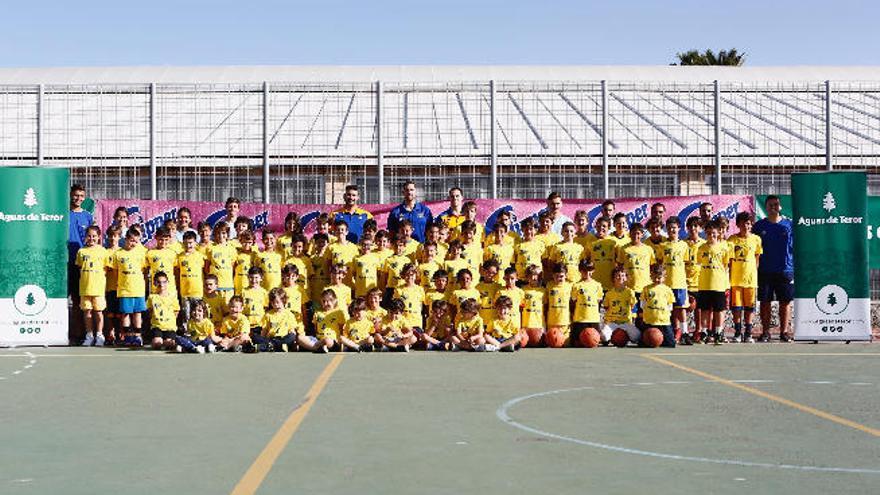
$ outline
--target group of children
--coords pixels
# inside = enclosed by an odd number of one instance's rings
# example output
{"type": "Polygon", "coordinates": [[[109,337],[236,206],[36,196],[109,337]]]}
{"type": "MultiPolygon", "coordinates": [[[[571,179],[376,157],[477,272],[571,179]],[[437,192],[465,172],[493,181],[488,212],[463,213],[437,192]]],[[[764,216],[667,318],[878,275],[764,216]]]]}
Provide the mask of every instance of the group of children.
{"type": "Polygon", "coordinates": [[[587,212],[581,211],[557,233],[552,231],[553,219],[547,214],[521,222],[521,234],[513,232],[511,215],[503,212],[489,233],[476,223],[476,206],[469,202],[460,221],[438,220],[427,226],[424,244],[412,239],[412,225],[404,221],[396,233],[380,230],[373,219],[367,222],[357,243],[350,242],[348,224],[322,215],[310,240],[303,235],[297,215],[289,213],[281,236],[269,228],[260,231],[261,247],[247,217],[211,226],[203,222],[176,241],[173,224],[157,229],[153,248],[142,246],[140,226],[110,225],[102,246],[100,227],[89,227],[84,248],[77,253],[76,263],[80,268],[80,303],[87,331],[84,345],[118,344],[137,347],[144,345],[143,313],[149,312],[149,334],[152,348],[202,353],[220,351],[307,351],[438,350],[514,351],[524,345],[543,345],[545,335],[563,336],[562,345],[580,346],[582,332],[598,333],[602,343],[608,344],[614,331],[625,332],[627,341],[641,345],[643,332],[656,327],[663,334],[663,346],[707,341],[723,343],[722,318],[730,298],[736,341],[750,342],[761,240],[751,233],[752,216],[742,212],[735,218],[739,231],[725,240],[726,218],[703,222],[694,216],[686,221],[687,238],[677,217],[628,225],[624,214],[598,218],[591,233],[587,212]],[[105,339],[104,311],[111,322],[105,339]],[[688,312],[693,312],[695,328],[689,328],[688,312]]]}

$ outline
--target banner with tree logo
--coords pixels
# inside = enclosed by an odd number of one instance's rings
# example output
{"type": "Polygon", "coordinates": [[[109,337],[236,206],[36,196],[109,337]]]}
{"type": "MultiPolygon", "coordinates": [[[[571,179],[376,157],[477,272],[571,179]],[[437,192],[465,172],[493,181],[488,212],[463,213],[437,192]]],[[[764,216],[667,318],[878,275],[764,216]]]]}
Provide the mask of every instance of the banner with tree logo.
{"type": "Polygon", "coordinates": [[[828,172],[824,173],[792,173],[792,199],[794,232],[795,292],[794,323],[796,340],[867,340],[871,339],[868,246],[866,237],[867,195],[866,175],[862,172],[828,172]]]}
{"type": "Polygon", "coordinates": [[[4,194],[0,196],[0,285],[0,346],[31,345],[66,345],[68,340],[67,269],[67,243],[69,215],[69,170],[58,168],[0,167],[0,182],[4,187],[4,194]]]}

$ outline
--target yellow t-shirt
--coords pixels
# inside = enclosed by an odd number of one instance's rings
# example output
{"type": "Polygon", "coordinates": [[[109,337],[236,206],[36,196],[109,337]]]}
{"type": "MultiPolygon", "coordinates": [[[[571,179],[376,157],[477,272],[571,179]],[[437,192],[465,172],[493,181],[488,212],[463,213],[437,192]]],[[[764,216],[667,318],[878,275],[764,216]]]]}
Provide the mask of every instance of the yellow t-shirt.
{"type": "Polygon", "coordinates": [[[609,236],[601,239],[597,239],[591,246],[589,256],[595,267],[593,275],[593,278],[602,285],[603,289],[607,290],[612,287],[612,272],[616,264],[616,251],[619,244],[615,238],[609,236]]]}
{"type": "Polygon", "coordinates": [[[197,341],[201,341],[209,338],[214,334],[215,328],[214,323],[205,317],[202,321],[197,321],[191,318],[187,323],[187,330],[192,340],[197,341]]]}
{"type": "Polygon", "coordinates": [[[757,257],[763,253],[761,238],[754,234],[748,234],[745,238],[735,234],[727,239],[731,250],[730,279],[731,286],[757,288],[757,257]]]}
{"type": "Polygon", "coordinates": [[[213,245],[213,242],[210,241],[206,244],[199,243],[196,247],[196,250],[203,254],[207,260],[209,258],[210,254],[210,249],[213,245]]]}
{"type": "Polygon", "coordinates": [[[345,266],[349,269],[349,274],[351,271],[351,262],[360,255],[358,245],[351,242],[341,243],[338,242],[327,247],[327,251],[329,252],[329,260],[332,265],[341,264],[345,266]]]}
{"type": "MultiPolygon", "coordinates": [[[[307,255],[310,256],[314,255],[316,250],[316,245],[314,241],[314,235],[308,242],[305,250],[307,255]]],[[[332,234],[328,234],[328,238],[327,247],[337,242],[338,238],[332,234]]]]}
{"type": "Polygon", "coordinates": [[[599,323],[600,317],[599,306],[602,300],[604,291],[602,285],[597,281],[592,279],[579,281],[572,287],[572,300],[574,303],[574,312],[572,318],[575,323],[599,323]]]}
{"type": "Polygon", "coordinates": [[[242,314],[239,314],[238,317],[228,316],[223,319],[221,324],[219,333],[224,336],[231,338],[233,338],[248,334],[250,331],[250,324],[248,318],[242,314]]]}
{"type": "Polygon", "coordinates": [[[253,265],[253,262],[256,252],[252,250],[248,251],[238,248],[236,254],[233,271],[234,281],[234,293],[237,295],[241,295],[241,291],[249,285],[248,272],[253,265]]]}
{"type": "Polygon", "coordinates": [[[425,262],[418,265],[419,281],[420,285],[427,290],[433,286],[433,276],[435,272],[441,268],[440,264],[433,260],[431,261],[425,262]]]}
{"type": "Polygon", "coordinates": [[[606,311],[604,316],[606,323],[618,324],[633,323],[633,315],[632,310],[637,301],[635,294],[632,288],[626,287],[619,289],[613,287],[604,295],[603,305],[606,311]]]}
{"type": "Polygon", "coordinates": [[[543,241],[536,239],[532,239],[534,240],[521,242],[514,247],[514,261],[518,276],[521,280],[525,280],[526,276],[526,270],[529,265],[535,265],[540,269],[542,266],[542,261],[546,247],[543,241]]]}
{"type": "Polygon", "coordinates": [[[456,333],[462,337],[465,338],[481,334],[484,327],[484,323],[482,319],[479,315],[476,315],[468,319],[458,317],[455,325],[456,333]]]}
{"type": "Polygon", "coordinates": [[[309,277],[308,284],[310,295],[310,300],[320,305],[321,294],[329,283],[329,274],[327,264],[329,257],[329,252],[325,249],[324,253],[320,254],[314,254],[309,257],[309,277]]]}
{"type": "Polygon", "coordinates": [[[671,314],[675,298],[671,288],[663,284],[650,284],[644,288],[640,296],[641,300],[640,306],[642,313],[642,318],[645,323],[649,325],[667,326],[671,324],[671,314]]]}
{"type": "MultiPolygon", "coordinates": [[[[520,236],[515,232],[508,230],[502,242],[503,245],[508,246],[513,246],[521,241],[520,236]]],[[[482,243],[484,249],[490,245],[496,244],[497,233],[491,232],[483,238],[482,243]]]]}
{"type": "Polygon", "coordinates": [[[108,292],[117,292],[117,287],[118,273],[115,266],[115,257],[116,251],[122,249],[118,246],[107,248],[108,255],[108,259],[107,261],[109,269],[106,274],[106,283],[105,290],[108,292]]]}
{"type": "Polygon", "coordinates": [[[597,241],[598,239],[594,233],[588,232],[584,235],[576,235],[574,242],[582,246],[584,250],[584,256],[587,256],[593,243],[597,241]]]}
{"type": "Polygon", "coordinates": [[[581,279],[578,264],[583,256],[583,246],[574,242],[566,243],[561,242],[551,247],[548,251],[548,258],[551,262],[558,263],[562,263],[566,268],[566,278],[568,282],[576,282],[581,279]]]}
{"type": "Polygon", "coordinates": [[[524,292],[522,288],[516,287],[509,289],[505,287],[501,287],[495,294],[495,303],[502,296],[509,297],[512,301],[513,306],[512,307],[511,318],[518,328],[521,327],[522,313],[524,296],[524,292]]]}
{"type": "Polygon", "coordinates": [[[302,320],[303,305],[305,294],[305,290],[300,286],[295,284],[289,287],[282,287],[286,295],[286,309],[293,314],[298,321],[302,320]]]}
{"type": "Polygon", "coordinates": [[[503,320],[499,319],[492,320],[489,325],[488,332],[490,335],[500,341],[503,341],[511,338],[515,336],[519,333],[520,328],[512,318],[509,317],[503,320]]]}
{"type": "Polygon", "coordinates": [[[237,249],[228,243],[224,245],[215,244],[210,247],[208,259],[209,263],[208,273],[213,274],[218,277],[218,287],[222,289],[230,289],[234,288],[233,273],[233,265],[236,259],[237,253],[237,249]]]}
{"type": "Polygon", "coordinates": [[[352,262],[354,283],[355,287],[355,295],[358,297],[364,297],[373,288],[377,287],[378,283],[378,273],[383,263],[382,259],[375,253],[370,253],[356,257],[352,262]]]}
{"type": "Polygon", "coordinates": [[[546,290],[548,304],[547,309],[547,327],[566,326],[571,324],[570,304],[572,291],[572,284],[566,281],[561,283],[552,282],[547,285],[546,290]]]}
{"type": "Polygon", "coordinates": [[[657,259],[661,261],[665,267],[666,271],[665,278],[665,284],[673,289],[686,289],[688,286],[686,268],[686,262],[689,252],[688,244],[684,241],[680,240],[673,240],[665,243],[660,246],[661,255],[657,259]]]}
{"type": "Polygon", "coordinates": [[[421,244],[417,240],[410,238],[407,242],[404,249],[404,255],[410,258],[411,261],[416,261],[417,257],[416,255],[421,244]]]}
{"type": "Polygon", "coordinates": [[[484,248],[484,261],[495,260],[499,265],[498,280],[502,279],[505,270],[512,265],[514,257],[514,242],[512,241],[500,245],[498,244],[490,244],[484,248]]]}
{"type": "Polygon", "coordinates": [[[268,292],[260,286],[252,288],[246,288],[242,290],[241,296],[244,301],[244,313],[248,318],[251,327],[259,326],[265,313],[265,310],[268,305],[268,292]]]}
{"type": "Polygon", "coordinates": [[[325,288],[331,290],[335,293],[337,301],[337,308],[343,312],[347,320],[348,316],[348,308],[352,300],[352,292],[351,288],[344,284],[335,284],[333,285],[329,285],[325,288]]]}
{"type": "Polygon", "coordinates": [[[355,342],[360,342],[368,338],[374,331],[374,326],[373,322],[366,318],[363,318],[359,320],[349,319],[344,326],[343,333],[346,337],[355,342]]]}
{"type": "Polygon", "coordinates": [[[227,307],[226,300],[223,294],[218,291],[213,295],[205,294],[203,298],[206,304],[208,311],[208,315],[205,316],[214,323],[215,327],[219,327],[225,315],[227,307]]]}
{"type": "Polygon", "coordinates": [[[540,328],[542,329],[546,327],[546,323],[544,315],[544,307],[547,301],[546,290],[542,287],[525,286],[524,291],[522,318],[522,328],[540,328]]]}
{"type": "Polygon", "coordinates": [[[425,292],[423,288],[417,284],[411,287],[407,286],[398,286],[394,291],[394,298],[398,298],[402,300],[404,304],[404,310],[403,319],[408,327],[415,328],[423,328],[422,315],[422,307],[425,296],[425,292]]]}
{"type": "Polygon", "coordinates": [[[726,243],[719,242],[713,245],[707,242],[700,247],[697,252],[697,261],[700,267],[698,289],[701,291],[726,291],[730,286],[729,282],[728,267],[730,259],[730,252],[726,243]]]}
{"type": "Polygon", "coordinates": [[[299,326],[297,321],[294,317],[292,313],[286,310],[277,311],[271,310],[266,312],[261,321],[262,335],[269,338],[276,337],[285,337],[291,333],[295,333],[299,326]]]}
{"type": "Polygon", "coordinates": [[[433,310],[432,309],[433,303],[438,300],[447,300],[447,292],[443,291],[443,292],[437,290],[433,288],[425,291],[424,305],[428,308],[427,309],[429,316],[433,310]]]}
{"type": "Polygon", "coordinates": [[[309,266],[308,259],[294,256],[289,256],[284,258],[283,265],[285,266],[289,264],[293,265],[297,268],[298,276],[296,280],[297,285],[303,288],[305,294],[308,294],[309,266]]]}
{"type": "Polygon", "coordinates": [[[148,310],[151,312],[151,327],[164,331],[174,331],[178,328],[176,324],[177,314],[180,308],[177,297],[169,292],[165,296],[157,293],[150,294],[146,301],[148,310]]]}
{"type": "Polygon", "coordinates": [[[700,266],[697,260],[697,253],[700,247],[707,242],[703,239],[699,238],[695,240],[688,239],[685,241],[688,245],[688,251],[685,266],[687,282],[687,287],[690,292],[694,292],[697,291],[699,283],[700,266]]]}
{"type": "Polygon", "coordinates": [[[454,259],[448,259],[444,261],[443,265],[448,274],[450,282],[454,283],[457,275],[460,270],[466,269],[471,270],[472,276],[475,275],[469,264],[467,260],[460,258],[454,259]]]}
{"type": "Polygon", "coordinates": [[[380,307],[372,310],[368,308],[365,311],[366,318],[372,322],[373,322],[374,326],[380,325],[386,318],[388,313],[384,308],[380,307]]]}
{"type": "Polygon", "coordinates": [[[493,281],[481,281],[480,283],[476,284],[475,289],[479,292],[480,296],[477,302],[480,304],[479,313],[484,322],[490,321],[495,318],[495,312],[494,303],[496,294],[500,287],[498,284],[493,281]]]}
{"type": "Polygon", "coordinates": [[[413,261],[406,255],[396,255],[396,254],[387,258],[383,266],[382,270],[387,276],[386,288],[392,289],[401,284],[401,272],[404,266],[413,261]]]}
{"type": "Polygon", "coordinates": [[[449,331],[452,327],[452,323],[450,319],[450,315],[448,313],[441,318],[437,318],[436,316],[430,316],[426,322],[425,332],[430,332],[434,331],[430,335],[437,339],[441,340],[447,338],[449,331]]]}
{"type": "Polygon", "coordinates": [[[643,240],[643,244],[649,246],[654,250],[655,260],[660,261],[662,258],[662,246],[668,242],[668,238],[661,235],[657,242],[654,242],[649,236],[643,240]]]}
{"type": "Polygon", "coordinates": [[[468,289],[457,289],[452,291],[451,296],[450,303],[455,306],[456,310],[460,311],[461,305],[466,299],[474,299],[479,305],[481,300],[481,293],[475,288],[470,288],[468,289]]]}
{"type": "Polygon", "coordinates": [[[168,290],[170,294],[177,295],[176,284],[174,274],[174,270],[177,258],[177,253],[169,247],[162,249],[150,249],[147,253],[147,262],[149,270],[149,275],[148,279],[151,285],[153,283],[155,274],[159,272],[164,272],[168,278],[168,290]]]}
{"type": "Polygon", "coordinates": [[[461,257],[466,261],[468,266],[473,273],[475,281],[479,276],[479,269],[483,259],[483,250],[479,243],[475,240],[470,244],[463,247],[461,257]]]}
{"type": "Polygon", "coordinates": [[[618,263],[622,264],[627,274],[627,286],[633,289],[636,293],[640,292],[642,288],[650,283],[650,266],[655,262],[654,251],[651,247],[644,245],[635,245],[631,244],[618,249],[616,259],[618,263]]]}
{"type": "Polygon", "coordinates": [[[252,263],[263,270],[262,287],[268,291],[274,288],[281,286],[282,255],[276,251],[264,251],[254,253],[252,263]]]}
{"type": "Polygon", "coordinates": [[[199,252],[194,250],[192,253],[182,253],[177,257],[176,266],[178,267],[180,279],[180,296],[186,298],[202,298],[204,294],[204,275],[205,257],[199,252]]]}
{"type": "Polygon", "coordinates": [[[283,259],[285,260],[292,256],[293,252],[292,246],[293,234],[289,233],[285,233],[277,237],[275,250],[281,254],[283,259]]]}
{"type": "Polygon", "coordinates": [[[383,320],[381,324],[381,334],[387,339],[400,339],[406,332],[405,330],[408,326],[403,318],[395,318],[389,313],[383,320]]]}
{"type": "Polygon", "coordinates": [[[75,262],[80,268],[79,290],[80,296],[94,297],[95,296],[105,296],[107,283],[106,268],[113,266],[112,253],[100,245],[78,249],[75,262]]]}
{"type": "Polygon", "coordinates": [[[536,234],[535,239],[543,243],[545,247],[548,249],[552,246],[561,242],[562,238],[560,234],[551,231],[543,234],[536,234]]]}
{"type": "Polygon", "coordinates": [[[124,297],[145,297],[145,289],[144,271],[147,266],[146,261],[146,251],[139,249],[120,249],[115,252],[114,258],[114,265],[118,274],[117,279],[117,296],[121,298],[124,297]]]}
{"type": "Polygon", "coordinates": [[[319,339],[328,339],[337,340],[347,319],[344,313],[338,309],[334,309],[329,311],[325,311],[321,310],[314,313],[313,320],[316,330],[316,337],[319,339]]]}

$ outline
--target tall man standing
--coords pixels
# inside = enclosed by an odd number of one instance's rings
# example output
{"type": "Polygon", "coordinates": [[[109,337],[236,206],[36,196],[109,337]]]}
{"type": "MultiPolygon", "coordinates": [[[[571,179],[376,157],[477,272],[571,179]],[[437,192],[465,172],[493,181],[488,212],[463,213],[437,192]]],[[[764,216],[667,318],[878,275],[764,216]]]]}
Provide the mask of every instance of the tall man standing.
{"type": "Polygon", "coordinates": [[[449,190],[448,196],[449,202],[449,208],[439,214],[437,218],[443,221],[447,228],[451,230],[458,228],[466,219],[463,210],[463,205],[464,203],[462,190],[458,187],[454,187],[449,190]]]}
{"type": "Polygon", "coordinates": [[[791,319],[791,310],[794,293],[793,230],[791,220],[782,216],[780,199],[773,194],[765,198],[765,209],[767,217],[755,223],[752,232],[761,237],[763,253],[760,255],[758,271],[758,285],[757,298],[760,303],[760,315],[762,326],[762,334],[758,341],[770,342],[771,303],[774,299],[779,302],[780,341],[789,343],[792,339],[788,329],[791,319]]]}
{"type": "Polygon", "coordinates": [[[71,344],[79,344],[84,336],[83,319],[80,307],[79,286],[80,270],[75,264],[77,253],[84,245],[87,228],[95,223],[92,214],[81,207],[87,195],[83,185],[75,184],[70,188],[70,211],[68,243],[68,292],[71,306],[69,322],[69,340],[71,344]]]}
{"type": "Polygon", "coordinates": [[[403,201],[390,212],[387,223],[388,231],[397,232],[400,224],[404,220],[408,220],[411,222],[413,229],[412,237],[422,244],[425,240],[425,233],[427,225],[433,222],[433,216],[431,210],[423,203],[416,201],[416,187],[414,182],[410,181],[406,181],[402,187],[403,201]]]}
{"type": "Polygon", "coordinates": [[[343,197],[344,205],[330,214],[334,221],[344,221],[348,226],[349,231],[347,238],[349,242],[357,243],[363,233],[363,228],[366,221],[373,218],[372,214],[358,207],[359,195],[359,190],[357,185],[346,185],[343,197]]]}

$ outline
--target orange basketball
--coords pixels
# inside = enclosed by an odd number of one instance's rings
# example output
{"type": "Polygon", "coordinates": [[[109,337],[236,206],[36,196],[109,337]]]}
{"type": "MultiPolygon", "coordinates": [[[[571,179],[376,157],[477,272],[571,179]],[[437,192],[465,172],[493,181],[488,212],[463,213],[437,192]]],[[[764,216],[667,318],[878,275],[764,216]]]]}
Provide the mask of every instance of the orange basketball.
{"type": "Polygon", "coordinates": [[[601,340],[600,332],[593,328],[589,327],[581,331],[579,338],[580,343],[587,348],[594,348],[598,346],[601,340]]]}
{"type": "Polygon", "coordinates": [[[544,329],[530,328],[526,330],[528,337],[528,347],[538,347],[543,345],[544,337],[544,329]]]}
{"type": "Polygon", "coordinates": [[[545,338],[548,347],[555,348],[560,348],[565,346],[568,336],[563,328],[557,327],[551,327],[548,331],[545,338]]]}
{"type": "Polygon", "coordinates": [[[650,327],[642,333],[641,339],[643,345],[650,348],[654,348],[658,347],[662,344],[663,340],[663,334],[658,328],[654,327],[650,327]]]}
{"type": "Polygon", "coordinates": [[[529,343],[529,336],[527,332],[523,331],[522,330],[519,334],[520,342],[520,346],[522,347],[526,347],[529,343]]]}
{"type": "Polygon", "coordinates": [[[625,330],[621,328],[617,328],[612,332],[611,339],[611,343],[615,346],[620,348],[624,347],[628,344],[629,340],[629,336],[625,330]]]}

